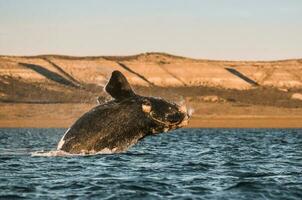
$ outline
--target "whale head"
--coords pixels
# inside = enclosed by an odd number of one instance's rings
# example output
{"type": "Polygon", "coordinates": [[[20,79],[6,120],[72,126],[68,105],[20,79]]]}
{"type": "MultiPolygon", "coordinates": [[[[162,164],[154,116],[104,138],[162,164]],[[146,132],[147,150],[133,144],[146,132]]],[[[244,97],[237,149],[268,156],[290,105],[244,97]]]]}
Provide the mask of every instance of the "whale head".
{"type": "Polygon", "coordinates": [[[161,98],[153,97],[142,97],[141,103],[142,105],[142,109],[145,114],[146,117],[149,118],[154,125],[152,127],[152,133],[155,134],[162,132],[167,132],[174,129],[180,128],[188,124],[188,122],[191,116],[191,112],[189,111],[185,105],[179,105],[161,98]]]}
{"type": "Polygon", "coordinates": [[[184,104],[182,105],[171,102],[162,98],[141,96],[135,93],[132,89],[125,76],[119,71],[113,71],[110,79],[105,87],[105,91],[113,97],[116,101],[120,103],[135,102],[138,106],[138,110],[130,110],[127,112],[140,112],[144,118],[147,125],[146,126],[149,134],[157,134],[163,132],[167,132],[174,129],[180,128],[187,125],[190,118],[192,114],[192,109],[188,109],[184,104]]]}

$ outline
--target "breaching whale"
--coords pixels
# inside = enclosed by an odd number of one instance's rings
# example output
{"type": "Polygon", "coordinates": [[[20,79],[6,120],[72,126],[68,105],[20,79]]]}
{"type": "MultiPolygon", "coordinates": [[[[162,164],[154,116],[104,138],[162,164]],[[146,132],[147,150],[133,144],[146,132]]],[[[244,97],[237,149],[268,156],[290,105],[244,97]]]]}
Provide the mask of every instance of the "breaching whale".
{"type": "Polygon", "coordinates": [[[82,116],[68,129],[58,144],[57,150],[61,150],[73,154],[104,152],[102,153],[116,153],[123,152],[143,138],[149,135],[153,135],[182,127],[187,125],[191,114],[187,110],[186,106],[170,102],[161,98],[140,96],[133,91],[125,76],[119,71],[113,71],[110,79],[105,87],[105,91],[113,97],[111,101],[98,105],[82,116]]]}

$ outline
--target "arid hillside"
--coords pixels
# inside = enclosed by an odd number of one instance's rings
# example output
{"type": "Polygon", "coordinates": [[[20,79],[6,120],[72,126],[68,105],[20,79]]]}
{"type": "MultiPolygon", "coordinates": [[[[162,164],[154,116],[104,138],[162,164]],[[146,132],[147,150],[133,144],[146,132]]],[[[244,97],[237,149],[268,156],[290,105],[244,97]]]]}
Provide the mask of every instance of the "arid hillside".
{"type": "MultiPolygon", "coordinates": [[[[43,104],[49,107],[53,104],[79,105],[85,104],[90,106],[83,106],[73,115],[69,116],[71,121],[95,104],[97,96],[104,101],[108,100],[108,95],[104,93],[103,88],[113,70],[119,70],[125,74],[137,93],[152,96],[160,96],[177,101],[186,101],[188,105],[194,108],[196,117],[231,116],[297,116],[302,116],[302,59],[273,61],[222,61],[195,59],[186,58],[162,53],[146,53],[133,56],[110,56],[88,57],[77,57],[53,55],[46,55],[26,57],[8,56],[0,56],[0,102],[2,109],[0,116],[0,121],[11,119],[10,106],[23,105],[22,109],[14,109],[18,114],[14,119],[22,118],[23,112],[31,111],[34,104],[43,104]]],[[[73,108],[69,106],[62,106],[69,110],[73,108]]],[[[49,115],[55,111],[50,109],[49,115]]],[[[56,115],[55,119],[60,118],[56,115]]]]}
{"type": "Polygon", "coordinates": [[[166,87],[171,86],[175,87],[182,86],[204,86],[228,88],[239,89],[249,89],[256,86],[271,86],[279,88],[289,88],[302,87],[302,59],[290,60],[257,62],[200,60],[181,57],[160,53],[146,53],[133,56],[115,57],[104,56],[96,57],[76,57],[51,55],[27,57],[20,57],[0,56],[0,75],[10,75],[14,77],[19,77],[25,80],[34,82],[53,81],[57,83],[68,85],[76,85],[81,83],[90,84],[103,85],[112,70],[117,69],[125,73],[132,84],[147,86],[153,85],[166,87]]]}

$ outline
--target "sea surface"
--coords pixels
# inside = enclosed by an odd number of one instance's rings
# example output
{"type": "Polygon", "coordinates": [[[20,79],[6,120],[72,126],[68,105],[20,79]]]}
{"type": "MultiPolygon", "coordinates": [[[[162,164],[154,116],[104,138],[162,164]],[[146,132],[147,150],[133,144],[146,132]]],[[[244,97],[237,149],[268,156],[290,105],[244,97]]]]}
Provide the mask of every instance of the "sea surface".
{"type": "Polygon", "coordinates": [[[107,155],[65,156],[55,156],[48,152],[54,150],[65,129],[0,129],[0,199],[62,199],[66,198],[73,199],[233,199],[302,199],[302,129],[182,129],[156,136],[148,137],[144,139],[124,153],[107,155]]]}

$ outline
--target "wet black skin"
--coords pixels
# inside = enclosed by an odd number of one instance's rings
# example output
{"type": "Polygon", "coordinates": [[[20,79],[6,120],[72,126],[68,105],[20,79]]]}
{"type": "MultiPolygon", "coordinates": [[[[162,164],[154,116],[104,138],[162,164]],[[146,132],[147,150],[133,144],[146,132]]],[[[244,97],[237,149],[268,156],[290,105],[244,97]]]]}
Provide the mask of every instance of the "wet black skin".
{"type": "Polygon", "coordinates": [[[156,134],[181,127],[184,121],[189,119],[187,112],[181,111],[177,104],[172,103],[160,98],[149,97],[145,97],[135,94],[131,88],[130,85],[122,73],[115,70],[105,88],[105,90],[115,99],[102,105],[98,105],[78,119],[65,134],[58,146],[58,149],[71,153],[87,153],[104,151],[115,152],[121,152],[125,151],[131,146],[141,139],[147,136],[156,134]]]}

